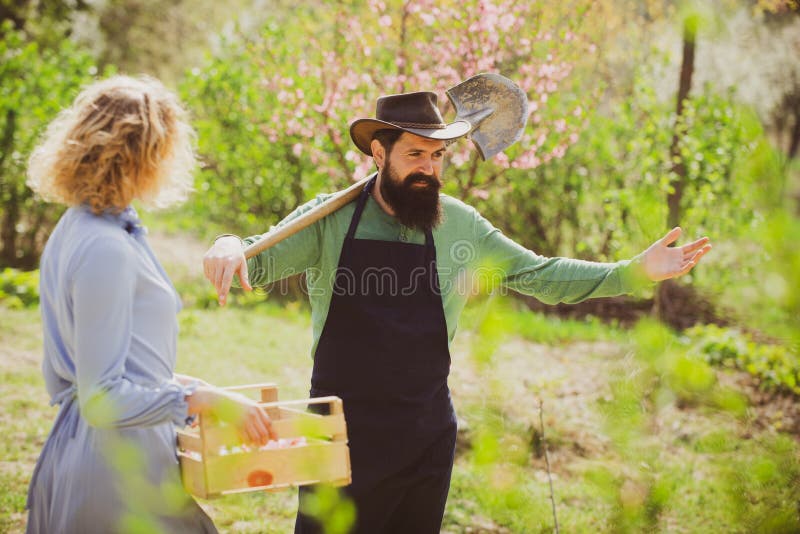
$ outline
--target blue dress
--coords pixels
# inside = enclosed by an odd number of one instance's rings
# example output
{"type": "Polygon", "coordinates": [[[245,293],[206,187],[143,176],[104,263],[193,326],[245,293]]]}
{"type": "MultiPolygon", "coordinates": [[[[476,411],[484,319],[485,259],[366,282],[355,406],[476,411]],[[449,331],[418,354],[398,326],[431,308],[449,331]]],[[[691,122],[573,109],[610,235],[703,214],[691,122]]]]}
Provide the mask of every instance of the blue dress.
{"type": "Polygon", "coordinates": [[[69,208],[51,234],[41,259],[40,288],[44,343],[43,374],[52,405],[60,405],[56,420],[36,465],[29,488],[27,533],[82,533],[131,531],[150,532],[217,532],[210,519],[182,487],[176,453],[175,425],[184,426],[188,408],[184,398],[193,389],[173,381],[178,325],[179,297],[145,240],[144,231],[131,207],[119,215],[94,215],[84,206],[69,208]]]}

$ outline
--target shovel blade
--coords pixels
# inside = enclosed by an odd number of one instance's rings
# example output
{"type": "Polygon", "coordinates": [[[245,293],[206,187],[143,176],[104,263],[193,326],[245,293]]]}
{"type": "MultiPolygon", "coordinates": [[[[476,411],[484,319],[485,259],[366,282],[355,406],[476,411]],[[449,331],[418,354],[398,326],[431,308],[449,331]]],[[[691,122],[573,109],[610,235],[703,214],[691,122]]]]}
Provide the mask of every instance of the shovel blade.
{"type": "Polygon", "coordinates": [[[482,73],[468,79],[449,89],[446,93],[456,111],[456,120],[467,120],[472,126],[470,138],[478,150],[480,157],[484,160],[490,159],[520,139],[526,125],[528,114],[528,104],[525,92],[509,79],[495,73],[482,73]]]}

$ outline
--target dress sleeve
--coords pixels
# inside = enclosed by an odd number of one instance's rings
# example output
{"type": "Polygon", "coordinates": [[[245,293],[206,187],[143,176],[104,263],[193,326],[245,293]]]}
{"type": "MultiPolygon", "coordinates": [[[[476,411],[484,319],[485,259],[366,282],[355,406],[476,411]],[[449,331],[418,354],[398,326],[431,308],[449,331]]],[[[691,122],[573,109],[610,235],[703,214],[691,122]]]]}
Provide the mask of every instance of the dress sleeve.
{"type": "Polygon", "coordinates": [[[124,376],[132,338],[134,300],[136,296],[137,264],[135,255],[127,243],[109,238],[98,238],[89,244],[72,279],[71,294],[73,305],[77,394],[81,414],[90,425],[97,427],[118,427],[151,426],[171,421],[183,427],[189,412],[185,397],[192,389],[169,380],[153,388],[134,383],[124,376]]]}
{"type": "MultiPolygon", "coordinates": [[[[304,272],[308,268],[316,266],[320,259],[322,232],[320,220],[312,224],[261,253],[248,260],[248,271],[251,284],[256,285],[263,285],[304,272]]],[[[323,202],[331,195],[319,195],[314,199],[300,206],[278,223],[275,227],[280,227],[284,225],[323,202]]],[[[263,234],[248,237],[243,240],[245,247],[261,238],[263,234]]]]}
{"type": "Polygon", "coordinates": [[[474,215],[474,223],[477,263],[491,279],[506,287],[527,295],[533,296],[546,304],[575,303],[591,298],[613,296],[635,292],[648,284],[637,259],[620,261],[615,263],[601,263],[558,257],[546,257],[538,255],[508,238],[476,211],[474,215]]]}

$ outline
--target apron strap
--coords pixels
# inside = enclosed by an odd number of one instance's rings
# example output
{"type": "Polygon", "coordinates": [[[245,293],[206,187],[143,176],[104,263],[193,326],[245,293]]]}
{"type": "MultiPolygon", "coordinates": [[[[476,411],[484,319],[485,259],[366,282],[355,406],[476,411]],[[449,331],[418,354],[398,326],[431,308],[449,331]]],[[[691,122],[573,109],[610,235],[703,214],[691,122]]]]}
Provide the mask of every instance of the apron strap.
{"type": "Polygon", "coordinates": [[[354,239],[355,233],[362,214],[371,190],[377,178],[377,174],[370,180],[369,180],[360,194],[358,200],[353,217],[351,218],[351,222],[346,237],[346,241],[354,239]]]}

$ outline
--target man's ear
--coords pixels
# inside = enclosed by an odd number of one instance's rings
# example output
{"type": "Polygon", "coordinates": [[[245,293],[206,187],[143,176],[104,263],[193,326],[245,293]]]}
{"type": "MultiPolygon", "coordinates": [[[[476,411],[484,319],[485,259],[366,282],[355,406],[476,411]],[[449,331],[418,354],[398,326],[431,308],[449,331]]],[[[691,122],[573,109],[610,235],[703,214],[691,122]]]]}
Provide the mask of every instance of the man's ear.
{"type": "Polygon", "coordinates": [[[381,169],[383,168],[385,160],[385,149],[377,139],[373,139],[370,146],[373,156],[375,162],[378,168],[381,169]]]}

